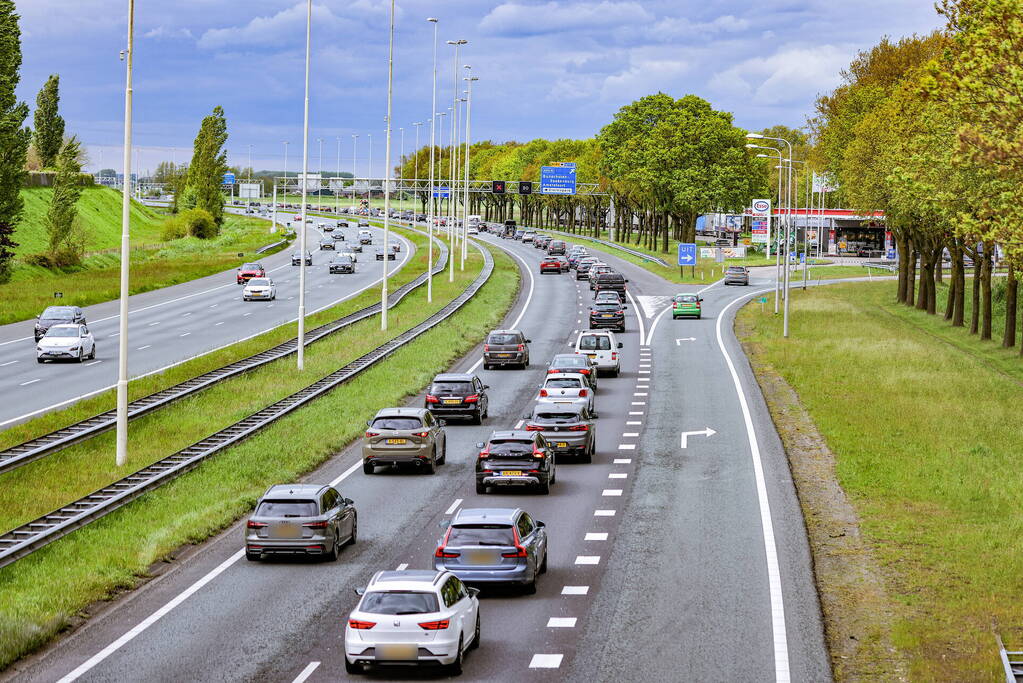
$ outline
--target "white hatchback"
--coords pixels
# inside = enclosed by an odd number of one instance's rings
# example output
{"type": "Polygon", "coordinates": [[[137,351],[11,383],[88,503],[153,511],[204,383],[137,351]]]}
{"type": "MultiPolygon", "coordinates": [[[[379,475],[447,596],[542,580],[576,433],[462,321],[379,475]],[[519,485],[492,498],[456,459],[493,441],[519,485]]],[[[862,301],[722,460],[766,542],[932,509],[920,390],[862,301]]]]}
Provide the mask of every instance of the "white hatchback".
{"type": "Polygon", "coordinates": [[[61,324],[51,326],[44,335],[37,343],[37,360],[40,364],[47,360],[76,360],[80,363],[86,359],[94,359],[96,354],[96,344],[93,336],[85,324],[61,324]]]}
{"type": "Polygon", "coordinates": [[[589,416],[596,417],[595,404],[595,392],[590,385],[587,377],[579,373],[551,373],[546,375],[544,383],[540,388],[536,401],[538,404],[575,405],[584,406],[589,416]]]}
{"type": "Polygon", "coordinates": [[[446,667],[450,674],[461,675],[464,652],[478,647],[480,639],[480,621],[478,589],[468,588],[453,573],[431,570],[378,571],[364,590],[355,589],[362,598],[356,608],[349,616],[344,638],[346,673],[361,673],[367,666],[380,665],[438,665],[446,667]]]}
{"type": "Polygon", "coordinates": [[[607,330],[597,330],[592,329],[580,331],[574,346],[575,353],[589,357],[594,363],[599,371],[609,372],[612,376],[618,376],[620,372],[620,355],[617,350],[622,348],[623,344],[616,341],[614,333],[607,330]]]}
{"type": "Polygon", "coordinates": [[[248,282],[243,291],[243,301],[258,300],[266,300],[271,301],[276,299],[276,286],[272,279],[268,278],[252,278],[248,282]]]}

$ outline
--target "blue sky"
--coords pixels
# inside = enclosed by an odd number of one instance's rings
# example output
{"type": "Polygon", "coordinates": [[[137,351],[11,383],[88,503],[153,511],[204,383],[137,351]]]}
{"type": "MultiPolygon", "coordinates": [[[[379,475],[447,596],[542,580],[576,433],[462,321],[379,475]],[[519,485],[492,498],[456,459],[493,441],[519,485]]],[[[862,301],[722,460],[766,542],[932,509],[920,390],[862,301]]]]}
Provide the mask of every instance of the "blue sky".
{"type": "MultiPolygon", "coordinates": [[[[658,89],[677,97],[691,92],[734,114],[737,125],[753,129],[775,124],[803,125],[817,94],[832,89],[852,56],[883,37],[929,32],[942,23],[927,0],[762,0],[758,2],[723,0],[497,0],[398,0],[395,41],[394,150],[399,150],[398,127],[405,127],[405,150],[415,147],[414,123],[429,118],[433,30],[426,17],[439,17],[438,110],[446,110],[453,97],[453,50],[445,40],[466,39],[459,61],[471,65],[479,81],[474,85],[472,134],[475,141],[594,136],[620,106],[658,89]]],[[[140,147],[143,170],[162,159],[186,160],[201,117],[219,103],[228,113],[231,163],[246,165],[250,144],[255,168],[284,168],[284,140],[289,141],[289,170],[298,170],[301,150],[305,0],[136,0],[135,144],[140,147]]],[[[124,70],[117,53],[125,46],[126,0],[15,0],[22,19],[24,61],[20,96],[31,104],[48,73],[62,75],[62,110],[69,128],[88,144],[93,164],[119,168],[122,133],[124,70]]],[[[310,167],[315,172],[320,163],[318,138],[323,138],[323,170],[337,167],[337,137],[341,137],[343,169],[352,170],[352,134],[359,134],[357,171],[368,172],[368,133],[373,137],[374,175],[382,173],[386,103],[387,0],[314,0],[310,167]]],[[[428,125],[422,126],[419,143],[427,143],[428,125]]]]}

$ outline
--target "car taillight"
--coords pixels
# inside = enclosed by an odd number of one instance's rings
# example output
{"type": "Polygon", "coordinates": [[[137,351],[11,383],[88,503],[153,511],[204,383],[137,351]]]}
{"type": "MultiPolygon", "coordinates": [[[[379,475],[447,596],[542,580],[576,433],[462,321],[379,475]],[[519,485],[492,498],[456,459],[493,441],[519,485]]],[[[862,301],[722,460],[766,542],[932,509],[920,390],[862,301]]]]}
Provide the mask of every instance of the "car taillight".
{"type": "Polygon", "coordinates": [[[535,458],[537,458],[541,459],[545,458],[545,454],[544,451],[540,450],[534,448],[532,454],[535,458]]]}
{"type": "Polygon", "coordinates": [[[585,425],[577,425],[569,427],[569,431],[588,431],[589,427],[590,426],[583,424],[585,425]]]}
{"type": "Polygon", "coordinates": [[[528,431],[542,431],[543,427],[538,425],[528,424],[530,425],[526,425],[525,430],[528,431]]]}
{"type": "Polygon", "coordinates": [[[489,455],[489,449],[484,449],[479,452],[478,457],[478,458],[482,459],[486,459],[489,455]]]}
{"type": "Polygon", "coordinates": [[[267,527],[268,525],[267,523],[257,522],[249,520],[246,526],[250,529],[258,529],[267,527]]]}
{"type": "Polygon", "coordinates": [[[502,557],[513,558],[525,558],[529,556],[525,548],[520,544],[520,540],[517,528],[513,526],[512,528],[514,537],[514,544],[517,551],[510,553],[502,553],[502,557]]]}
{"type": "Polygon", "coordinates": [[[540,389],[539,395],[542,397],[547,397],[548,395],[548,393],[546,389],[540,389]]]}
{"type": "Polygon", "coordinates": [[[521,351],[520,352],[525,350],[525,348],[524,344],[518,344],[517,347],[517,351],[521,351]]]}
{"type": "Polygon", "coordinates": [[[697,308],[701,308],[701,303],[697,302],[696,305],[697,308]]]}
{"type": "Polygon", "coordinates": [[[580,369],[577,371],[581,374],[585,375],[589,375],[590,374],[590,370],[588,369],[580,369]]]}
{"type": "Polygon", "coordinates": [[[415,432],[411,435],[418,437],[423,438],[425,438],[429,436],[429,431],[423,431],[419,432],[415,432]]]}
{"type": "Polygon", "coordinates": [[[612,352],[611,356],[611,360],[617,360],[618,356],[619,355],[615,352],[612,352]]]}
{"type": "Polygon", "coordinates": [[[367,438],[371,438],[379,435],[381,433],[370,431],[366,431],[365,433],[365,437],[367,438]]]}
{"type": "Polygon", "coordinates": [[[437,403],[439,402],[437,397],[433,395],[426,395],[425,399],[427,403],[437,403]]]}
{"type": "Polygon", "coordinates": [[[434,621],[420,622],[418,625],[425,630],[440,630],[447,629],[450,623],[448,619],[434,621]]]}
{"type": "Polygon", "coordinates": [[[478,402],[479,399],[479,395],[471,395],[466,397],[462,400],[466,403],[474,403],[478,402]]]}
{"type": "Polygon", "coordinates": [[[580,397],[584,397],[588,396],[588,391],[585,389],[581,389],[578,394],[580,397]]]}
{"type": "Polygon", "coordinates": [[[556,374],[560,372],[560,370],[556,369],[548,369],[547,373],[550,374],[556,374]]]}
{"type": "Polygon", "coordinates": [[[489,345],[490,344],[485,344],[483,350],[486,352],[490,350],[489,345]]]}
{"type": "Polygon", "coordinates": [[[372,629],[376,624],[375,622],[371,622],[358,620],[354,619],[349,619],[348,624],[350,628],[360,630],[365,630],[372,629]]]}
{"type": "Polygon", "coordinates": [[[324,529],[328,527],[328,521],[319,521],[317,522],[312,522],[303,524],[302,526],[307,528],[320,529],[324,529]]]}

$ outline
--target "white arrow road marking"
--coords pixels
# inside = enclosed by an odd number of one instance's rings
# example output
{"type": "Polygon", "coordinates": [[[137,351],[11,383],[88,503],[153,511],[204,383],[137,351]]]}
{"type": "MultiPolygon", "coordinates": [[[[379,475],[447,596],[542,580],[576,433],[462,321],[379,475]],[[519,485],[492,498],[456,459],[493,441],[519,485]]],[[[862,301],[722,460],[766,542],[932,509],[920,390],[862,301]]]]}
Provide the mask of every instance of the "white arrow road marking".
{"type": "Polygon", "coordinates": [[[695,431],[687,431],[681,433],[681,448],[687,448],[687,440],[689,436],[702,435],[709,437],[717,433],[716,431],[708,427],[703,430],[695,431]]]}
{"type": "Polygon", "coordinates": [[[649,296],[641,295],[635,297],[638,301],[643,310],[644,314],[647,318],[654,318],[659,311],[672,298],[669,296],[649,296]]]}
{"type": "Polygon", "coordinates": [[[686,341],[696,341],[696,339],[691,337],[689,338],[676,338],[676,344],[677,346],[681,346],[681,342],[686,341]]]}

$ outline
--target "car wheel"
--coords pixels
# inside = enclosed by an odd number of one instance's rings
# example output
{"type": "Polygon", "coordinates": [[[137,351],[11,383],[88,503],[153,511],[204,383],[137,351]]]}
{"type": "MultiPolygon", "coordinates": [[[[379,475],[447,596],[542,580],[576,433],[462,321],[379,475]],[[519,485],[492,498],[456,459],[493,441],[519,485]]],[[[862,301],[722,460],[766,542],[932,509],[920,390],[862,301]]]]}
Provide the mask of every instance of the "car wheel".
{"type": "Polygon", "coordinates": [[[260,553],[254,553],[246,552],[245,555],[246,559],[251,562],[258,562],[261,557],[260,553]]]}
{"type": "Polygon", "coordinates": [[[549,495],[550,491],[550,480],[548,479],[541,483],[538,487],[538,492],[542,495],[549,495]]]}
{"type": "Polygon", "coordinates": [[[96,345],[95,342],[91,350],[89,358],[90,360],[94,360],[96,356],[96,345]]]}
{"type": "Polygon", "coordinates": [[[492,367],[490,364],[484,363],[483,368],[488,371],[492,369],[492,367]]]}
{"type": "Polygon", "coordinates": [[[476,485],[476,493],[480,495],[486,494],[487,490],[487,485],[477,482],[476,485]]]}
{"type": "Polygon", "coordinates": [[[460,637],[457,649],[455,660],[449,665],[448,670],[451,675],[461,675],[463,671],[463,659],[464,655],[463,650],[463,639],[460,637]]]}
{"type": "Polygon", "coordinates": [[[336,535],[332,541],[330,551],[324,555],[323,559],[328,562],[333,562],[337,560],[338,556],[338,547],[336,535]]]}
{"type": "Polygon", "coordinates": [[[346,545],[353,545],[357,542],[358,528],[358,519],[356,514],[353,520],[352,528],[349,540],[347,541],[346,545]]]}
{"type": "Polygon", "coordinates": [[[82,363],[85,359],[83,351],[81,348],[79,348],[77,360],[78,363],[82,363]]]}
{"type": "Polygon", "coordinates": [[[477,410],[473,415],[472,420],[472,424],[477,425],[481,425],[483,420],[482,410],[477,410]]]}
{"type": "MultiPolygon", "coordinates": [[[[432,458],[427,464],[422,467],[423,473],[429,475],[435,474],[436,468],[436,461],[432,458]]],[[[434,451],[433,457],[436,458],[436,454],[434,451]]]]}
{"type": "Polygon", "coordinates": [[[469,647],[470,650],[474,650],[478,648],[480,644],[481,634],[481,624],[479,612],[477,610],[477,615],[475,628],[473,640],[469,647]]]}
{"type": "Polygon", "coordinates": [[[364,474],[370,475],[375,473],[375,466],[370,462],[363,462],[363,470],[364,474]]]}
{"type": "Polygon", "coordinates": [[[441,465],[446,464],[446,442],[445,446],[440,456],[436,461],[436,465],[441,465]]]}
{"type": "Polygon", "coordinates": [[[620,366],[614,369],[612,375],[614,377],[618,377],[620,374],[620,366]]]}
{"type": "Polygon", "coordinates": [[[355,663],[353,663],[348,661],[346,656],[345,661],[345,669],[347,673],[352,674],[359,674],[363,672],[363,666],[355,663]]]}
{"type": "Polygon", "coordinates": [[[534,595],[537,591],[537,582],[538,572],[534,572],[534,576],[532,581],[524,586],[524,593],[528,595],[534,595]]]}
{"type": "Polygon", "coordinates": [[[43,358],[37,357],[37,363],[41,364],[45,362],[43,358]]]}
{"type": "Polygon", "coordinates": [[[593,458],[595,447],[591,444],[583,454],[580,458],[580,462],[585,463],[591,463],[593,458]]]}
{"type": "Polygon", "coordinates": [[[544,558],[539,568],[539,573],[544,574],[547,572],[548,556],[545,550],[544,558]]]}

